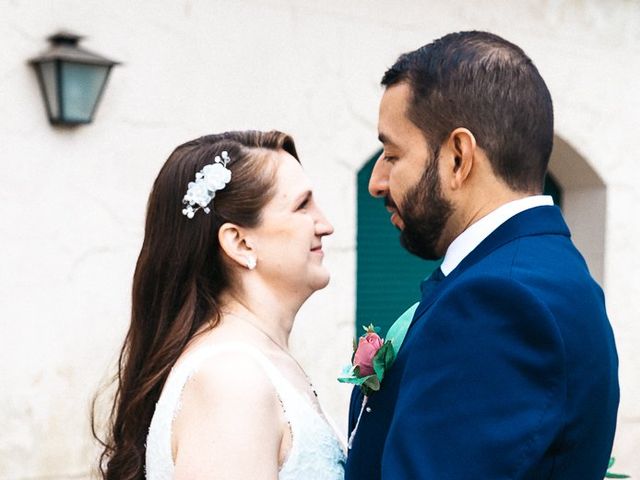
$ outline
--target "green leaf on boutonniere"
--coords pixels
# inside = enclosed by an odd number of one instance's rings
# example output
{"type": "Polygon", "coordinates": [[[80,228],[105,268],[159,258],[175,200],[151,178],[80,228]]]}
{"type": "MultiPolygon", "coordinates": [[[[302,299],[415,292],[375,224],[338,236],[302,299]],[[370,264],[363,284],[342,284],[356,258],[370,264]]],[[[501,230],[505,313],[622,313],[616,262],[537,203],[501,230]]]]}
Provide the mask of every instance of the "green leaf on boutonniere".
{"type": "Polygon", "coordinates": [[[407,332],[419,303],[416,303],[408,309],[392,324],[387,333],[386,340],[391,342],[393,346],[395,355],[397,355],[401,346],[404,341],[407,332]]]}
{"type": "Polygon", "coordinates": [[[348,383],[358,385],[362,385],[368,377],[360,377],[359,366],[348,366],[344,367],[342,373],[340,377],[338,377],[338,381],[342,383],[348,383]]]}
{"type": "Polygon", "coordinates": [[[365,395],[368,395],[372,392],[380,390],[380,382],[376,374],[363,377],[358,377],[355,372],[350,375],[348,376],[342,376],[338,378],[338,382],[352,384],[361,387],[365,395]]]}
{"type": "Polygon", "coordinates": [[[376,354],[373,359],[373,367],[379,381],[382,382],[385,372],[390,368],[392,364],[395,359],[395,355],[393,347],[391,342],[386,341],[376,354]]]}
{"type": "Polygon", "coordinates": [[[380,387],[380,381],[376,375],[370,375],[365,378],[364,376],[365,380],[362,385],[363,393],[368,396],[373,392],[379,391],[380,387]]]}
{"type": "Polygon", "coordinates": [[[609,472],[609,469],[613,466],[615,462],[615,458],[611,457],[609,461],[607,471],[605,475],[605,478],[630,478],[630,476],[625,474],[620,474],[609,472]]]}
{"type": "MultiPolygon", "coordinates": [[[[367,325],[369,326],[362,325],[363,330],[365,331],[365,335],[371,333],[375,333],[379,335],[381,332],[381,327],[377,327],[372,324],[367,325]]],[[[357,347],[357,341],[354,340],[354,343],[357,347]]]]}

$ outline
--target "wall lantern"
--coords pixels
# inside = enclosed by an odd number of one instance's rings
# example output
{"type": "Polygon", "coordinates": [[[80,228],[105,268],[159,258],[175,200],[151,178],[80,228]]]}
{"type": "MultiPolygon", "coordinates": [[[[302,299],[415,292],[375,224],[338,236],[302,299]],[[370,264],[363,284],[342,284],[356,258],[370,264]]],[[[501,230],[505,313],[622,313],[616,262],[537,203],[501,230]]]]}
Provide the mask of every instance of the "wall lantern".
{"type": "Polygon", "coordinates": [[[105,87],[111,68],[119,63],[79,47],[78,43],[82,37],[66,32],[59,32],[47,38],[51,43],[50,49],[38,57],[32,59],[28,62],[35,67],[50,123],[54,125],[67,125],[71,126],[90,123],[105,87]]]}

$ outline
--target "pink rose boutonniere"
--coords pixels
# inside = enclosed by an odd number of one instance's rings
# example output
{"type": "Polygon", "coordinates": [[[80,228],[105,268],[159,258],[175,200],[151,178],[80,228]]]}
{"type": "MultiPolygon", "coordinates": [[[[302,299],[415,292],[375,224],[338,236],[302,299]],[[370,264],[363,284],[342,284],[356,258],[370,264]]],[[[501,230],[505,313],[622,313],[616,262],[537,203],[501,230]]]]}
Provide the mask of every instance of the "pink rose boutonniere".
{"type": "Polygon", "coordinates": [[[368,376],[373,375],[375,371],[373,367],[374,358],[378,353],[384,344],[384,340],[379,336],[372,325],[366,328],[366,334],[360,338],[356,349],[354,353],[353,361],[353,365],[358,368],[362,376],[368,376]]]}
{"type": "Polygon", "coordinates": [[[354,352],[351,360],[351,365],[346,366],[338,378],[338,382],[358,385],[366,397],[379,390],[386,372],[391,367],[405,338],[418,304],[418,302],[408,309],[392,324],[387,333],[386,340],[379,336],[379,329],[371,324],[367,327],[363,327],[366,333],[354,342],[354,352]]]}
{"type": "Polygon", "coordinates": [[[349,438],[348,446],[351,446],[370,395],[375,392],[380,390],[384,376],[393,363],[405,337],[413,316],[418,304],[416,303],[399,317],[390,328],[385,339],[379,336],[379,329],[371,325],[364,327],[365,333],[356,343],[354,340],[354,352],[352,358],[351,365],[346,366],[338,378],[338,382],[354,384],[360,387],[364,396],[357,422],[349,438]]]}
{"type": "Polygon", "coordinates": [[[352,358],[352,365],[346,366],[338,380],[339,382],[359,385],[366,397],[372,393],[379,390],[386,370],[390,367],[395,358],[395,353],[391,340],[386,341],[378,335],[377,328],[371,325],[364,327],[366,333],[358,339],[357,345],[354,341],[354,352],[352,358]]]}

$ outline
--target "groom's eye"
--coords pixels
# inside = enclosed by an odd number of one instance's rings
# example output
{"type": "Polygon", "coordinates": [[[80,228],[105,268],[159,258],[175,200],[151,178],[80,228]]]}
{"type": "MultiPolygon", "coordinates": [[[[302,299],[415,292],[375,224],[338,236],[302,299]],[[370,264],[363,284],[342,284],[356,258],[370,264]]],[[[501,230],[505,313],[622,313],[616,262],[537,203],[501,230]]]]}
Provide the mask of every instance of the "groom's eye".
{"type": "Polygon", "coordinates": [[[383,158],[383,160],[387,162],[394,163],[397,159],[397,157],[393,156],[385,155],[383,158]]]}

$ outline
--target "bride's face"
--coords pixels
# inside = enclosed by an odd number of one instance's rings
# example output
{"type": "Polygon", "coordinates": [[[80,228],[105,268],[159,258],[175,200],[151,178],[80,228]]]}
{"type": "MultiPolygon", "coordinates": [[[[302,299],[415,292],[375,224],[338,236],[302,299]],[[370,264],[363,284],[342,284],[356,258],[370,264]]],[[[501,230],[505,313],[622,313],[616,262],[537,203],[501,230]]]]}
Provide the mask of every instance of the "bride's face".
{"type": "Polygon", "coordinates": [[[315,202],[310,182],[299,163],[288,153],[281,151],[274,154],[277,167],[276,176],[276,192],[271,201],[263,208],[261,224],[254,229],[251,236],[257,253],[258,271],[269,284],[294,294],[307,295],[326,286],[329,280],[329,272],[323,265],[322,237],[333,233],[333,228],[315,202]]]}

